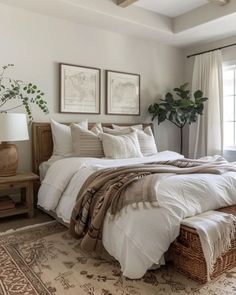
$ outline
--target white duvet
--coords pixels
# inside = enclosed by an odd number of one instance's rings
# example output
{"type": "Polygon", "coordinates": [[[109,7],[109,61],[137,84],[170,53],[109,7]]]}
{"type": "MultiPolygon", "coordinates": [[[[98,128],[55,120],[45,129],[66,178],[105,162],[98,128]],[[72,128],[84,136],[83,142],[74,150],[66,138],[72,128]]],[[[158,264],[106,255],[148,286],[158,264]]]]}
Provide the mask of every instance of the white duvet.
{"type": "MultiPolygon", "coordinates": [[[[170,245],[178,235],[181,220],[187,217],[195,215],[205,211],[236,204],[236,172],[228,172],[222,175],[204,174],[176,175],[170,174],[166,177],[160,180],[157,192],[159,208],[145,208],[140,204],[139,208],[135,209],[130,205],[123,209],[115,219],[110,217],[108,212],[104,223],[103,234],[103,243],[107,251],[120,262],[122,272],[127,277],[133,279],[141,278],[150,267],[154,264],[159,264],[163,262],[163,255],[168,249],[170,245]]],[[[38,205],[44,209],[54,211],[65,223],[69,223],[71,214],[79,191],[83,183],[94,171],[107,167],[113,167],[139,163],[145,163],[154,161],[171,160],[182,158],[180,154],[168,151],[161,152],[154,156],[142,158],[121,160],[115,160],[88,158],[67,158],[59,160],[52,164],[48,170],[40,188],[38,198],[38,205]]]]}

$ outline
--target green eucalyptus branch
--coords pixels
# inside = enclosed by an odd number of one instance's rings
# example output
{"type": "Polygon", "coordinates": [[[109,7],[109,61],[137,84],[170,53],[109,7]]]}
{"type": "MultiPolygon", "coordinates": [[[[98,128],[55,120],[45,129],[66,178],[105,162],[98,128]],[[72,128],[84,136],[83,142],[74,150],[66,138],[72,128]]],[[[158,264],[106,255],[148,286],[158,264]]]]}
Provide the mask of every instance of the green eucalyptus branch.
{"type": "Polygon", "coordinates": [[[27,114],[30,121],[32,121],[33,117],[31,109],[31,104],[36,104],[41,111],[45,114],[48,114],[49,112],[46,100],[44,98],[44,94],[38,87],[38,86],[32,83],[24,83],[23,81],[10,78],[5,75],[6,72],[9,68],[14,66],[12,63],[7,65],[3,66],[0,75],[0,112],[7,112],[11,110],[19,108],[23,106],[27,114]],[[4,105],[13,100],[20,100],[20,104],[14,107],[8,107],[3,110],[1,109],[4,105]]]}

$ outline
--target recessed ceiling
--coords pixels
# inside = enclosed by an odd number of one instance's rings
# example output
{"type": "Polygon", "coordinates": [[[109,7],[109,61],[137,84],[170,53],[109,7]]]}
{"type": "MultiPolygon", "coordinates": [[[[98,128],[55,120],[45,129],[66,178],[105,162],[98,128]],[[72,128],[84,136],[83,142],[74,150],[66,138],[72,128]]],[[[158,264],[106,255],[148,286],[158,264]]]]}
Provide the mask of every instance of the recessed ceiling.
{"type": "Polygon", "coordinates": [[[196,8],[204,5],[208,3],[210,3],[206,0],[138,0],[134,5],[138,6],[145,9],[161,14],[171,17],[175,17],[190,11],[196,8]]]}
{"type": "Polygon", "coordinates": [[[38,1],[26,0],[0,0],[0,3],[13,6],[49,16],[60,18],[85,25],[123,34],[152,40],[173,46],[186,47],[193,46],[222,39],[227,37],[236,35],[236,0],[232,0],[226,5],[222,6],[216,5],[210,1],[206,0],[138,0],[139,4],[145,3],[145,7],[153,3],[156,10],[158,9],[158,13],[141,8],[135,5],[131,5],[127,8],[122,8],[117,5],[117,0],[42,0],[38,1]],[[176,17],[169,17],[161,14],[160,12],[164,13],[164,9],[171,15],[181,14],[176,17]],[[200,5],[197,9],[193,9],[200,5]]]}

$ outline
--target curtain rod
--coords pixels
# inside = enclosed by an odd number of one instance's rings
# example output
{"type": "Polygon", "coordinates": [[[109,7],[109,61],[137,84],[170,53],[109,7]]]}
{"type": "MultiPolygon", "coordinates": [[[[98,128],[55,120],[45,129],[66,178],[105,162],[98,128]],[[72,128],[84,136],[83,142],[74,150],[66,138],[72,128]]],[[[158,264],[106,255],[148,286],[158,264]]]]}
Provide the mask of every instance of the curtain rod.
{"type": "Polygon", "coordinates": [[[187,58],[189,58],[199,55],[210,52],[223,49],[226,48],[234,46],[236,46],[236,43],[234,43],[224,46],[220,47],[205,51],[190,55],[187,56],[187,58]]]}

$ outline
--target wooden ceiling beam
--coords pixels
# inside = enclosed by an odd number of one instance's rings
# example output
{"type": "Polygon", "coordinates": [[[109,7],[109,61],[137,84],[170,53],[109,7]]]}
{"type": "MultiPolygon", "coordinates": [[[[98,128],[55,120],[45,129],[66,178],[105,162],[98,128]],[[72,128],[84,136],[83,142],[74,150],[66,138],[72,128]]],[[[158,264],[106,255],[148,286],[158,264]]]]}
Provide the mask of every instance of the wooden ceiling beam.
{"type": "Polygon", "coordinates": [[[135,2],[139,1],[137,0],[117,0],[117,5],[124,8],[129,6],[135,2]]]}

